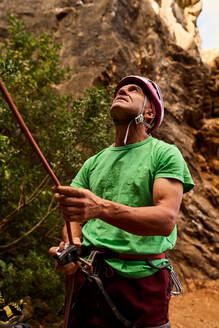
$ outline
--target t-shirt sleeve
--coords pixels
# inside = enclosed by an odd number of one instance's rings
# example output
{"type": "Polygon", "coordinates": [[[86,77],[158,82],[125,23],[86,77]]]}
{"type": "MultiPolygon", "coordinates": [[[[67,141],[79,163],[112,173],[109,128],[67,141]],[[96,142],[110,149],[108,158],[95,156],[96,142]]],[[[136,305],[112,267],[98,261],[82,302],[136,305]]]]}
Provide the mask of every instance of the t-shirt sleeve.
{"type": "Polygon", "coordinates": [[[161,150],[158,154],[157,159],[157,165],[155,175],[155,179],[160,177],[167,178],[173,178],[181,181],[182,182],[184,187],[183,192],[185,193],[189,191],[194,187],[194,183],[190,173],[187,165],[181,153],[177,147],[173,145],[169,145],[169,147],[161,150]]]}
{"type": "Polygon", "coordinates": [[[75,177],[72,181],[70,185],[71,187],[82,188],[89,189],[89,171],[91,158],[86,161],[85,162],[75,177]]]}

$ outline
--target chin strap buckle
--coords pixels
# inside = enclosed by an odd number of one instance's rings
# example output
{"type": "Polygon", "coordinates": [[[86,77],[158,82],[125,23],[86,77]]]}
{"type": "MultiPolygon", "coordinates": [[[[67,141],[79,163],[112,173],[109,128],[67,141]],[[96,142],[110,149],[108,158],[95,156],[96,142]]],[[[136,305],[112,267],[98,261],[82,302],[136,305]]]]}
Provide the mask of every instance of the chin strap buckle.
{"type": "Polygon", "coordinates": [[[136,118],[135,116],[135,122],[137,126],[137,124],[141,124],[141,123],[145,125],[145,127],[147,127],[149,129],[153,128],[152,127],[152,125],[144,121],[144,117],[143,114],[139,114],[136,118]]]}
{"type": "Polygon", "coordinates": [[[139,114],[136,118],[135,116],[135,121],[136,125],[142,123],[144,123],[144,119],[143,114],[139,114]]]}

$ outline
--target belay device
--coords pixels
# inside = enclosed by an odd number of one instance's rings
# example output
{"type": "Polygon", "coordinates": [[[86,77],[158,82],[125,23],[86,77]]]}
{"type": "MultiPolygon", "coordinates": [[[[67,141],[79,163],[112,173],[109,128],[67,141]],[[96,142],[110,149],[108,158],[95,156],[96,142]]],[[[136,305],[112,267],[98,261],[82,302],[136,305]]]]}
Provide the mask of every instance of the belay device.
{"type": "Polygon", "coordinates": [[[64,248],[62,252],[60,252],[59,248],[57,248],[56,253],[57,254],[53,256],[56,261],[57,261],[59,265],[65,265],[71,262],[75,262],[76,263],[79,259],[79,257],[81,253],[80,248],[74,245],[71,245],[65,244],[64,248]]]}

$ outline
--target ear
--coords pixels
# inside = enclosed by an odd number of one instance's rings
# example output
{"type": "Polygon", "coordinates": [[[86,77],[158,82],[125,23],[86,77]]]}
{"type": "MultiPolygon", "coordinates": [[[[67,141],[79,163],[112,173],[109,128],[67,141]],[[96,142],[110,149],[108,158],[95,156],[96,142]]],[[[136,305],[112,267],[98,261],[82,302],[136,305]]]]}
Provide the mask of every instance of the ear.
{"type": "Polygon", "coordinates": [[[151,123],[151,122],[154,118],[154,114],[152,108],[149,108],[147,107],[144,112],[144,119],[147,123],[151,123]]]}

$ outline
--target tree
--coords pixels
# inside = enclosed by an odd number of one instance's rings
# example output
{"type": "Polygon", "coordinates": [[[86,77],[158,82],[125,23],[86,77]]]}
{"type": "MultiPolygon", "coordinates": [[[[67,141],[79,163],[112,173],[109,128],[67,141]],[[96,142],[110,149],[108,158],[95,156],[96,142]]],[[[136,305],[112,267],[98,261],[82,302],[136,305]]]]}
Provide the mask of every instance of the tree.
{"type": "MultiPolygon", "coordinates": [[[[70,76],[70,69],[61,69],[59,55],[60,45],[56,44],[52,35],[41,33],[37,36],[28,31],[26,24],[9,15],[8,20],[9,37],[0,48],[0,73],[20,112],[38,144],[59,178],[62,184],[69,184],[85,160],[90,156],[111,143],[113,139],[112,125],[108,112],[112,97],[113,88],[106,89],[92,88],[86,91],[85,96],[74,102],[71,95],[58,95],[55,87],[70,76]]],[[[49,305],[50,309],[63,300],[63,277],[55,273],[53,260],[48,257],[48,248],[60,241],[63,222],[56,209],[51,190],[52,183],[46,174],[37,157],[33,152],[7,105],[1,96],[0,98],[0,204],[1,208],[0,231],[0,287],[6,296],[14,300],[29,295],[33,300],[44,299],[49,305]]]]}

